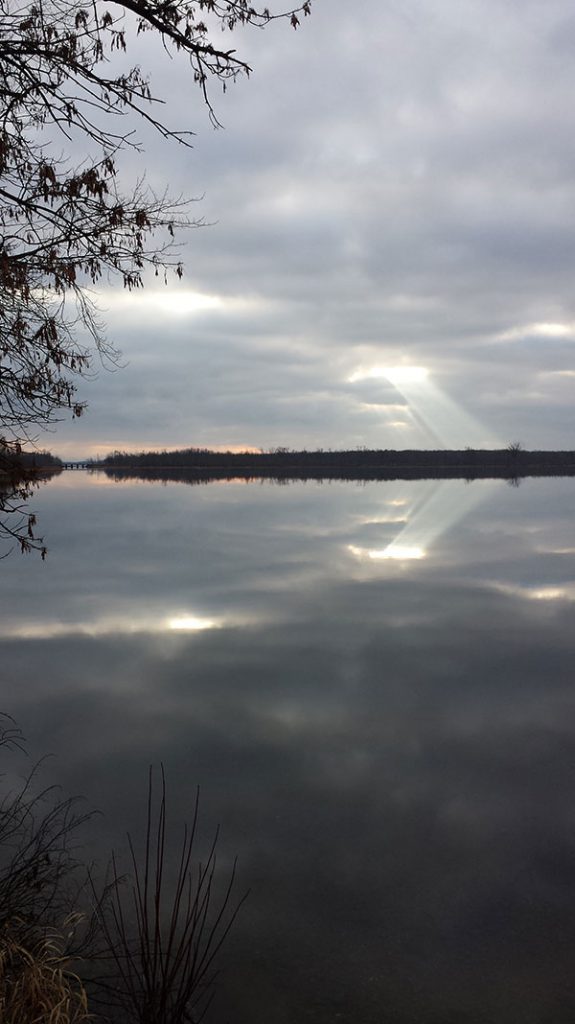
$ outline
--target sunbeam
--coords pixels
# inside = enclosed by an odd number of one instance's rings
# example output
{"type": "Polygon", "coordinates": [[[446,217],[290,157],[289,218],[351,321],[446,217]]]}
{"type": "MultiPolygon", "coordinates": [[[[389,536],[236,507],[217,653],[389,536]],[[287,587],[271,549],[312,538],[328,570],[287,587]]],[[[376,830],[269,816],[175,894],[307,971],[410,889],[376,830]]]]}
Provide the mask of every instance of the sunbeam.
{"type": "Polygon", "coordinates": [[[420,366],[400,365],[389,367],[376,366],[366,370],[360,369],[352,374],[349,380],[354,383],[370,379],[382,379],[392,384],[405,400],[409,411],[422,426],[438,446],[444,448],[464,447],[481,448],[502,448],[501,440],[491,431],[483,426],[471,415],[433,383],[428,369],[420,366]]]}

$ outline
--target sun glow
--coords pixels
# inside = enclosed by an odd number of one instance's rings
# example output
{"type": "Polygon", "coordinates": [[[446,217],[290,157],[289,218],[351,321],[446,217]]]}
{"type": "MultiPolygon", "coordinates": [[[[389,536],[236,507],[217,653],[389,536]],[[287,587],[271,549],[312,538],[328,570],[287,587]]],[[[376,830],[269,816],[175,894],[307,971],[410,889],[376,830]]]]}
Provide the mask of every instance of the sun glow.
{"type": "Polygon", "coordinates": [[[25,622],[0,622],[0,637],[35,639],[53,638],[74,635],[99,636],[118,634],[128,635],[145,633],[151,635],[169,632],[193,632],[221,628],[224,624],[224,618],[214,619],[199,616],[181,615],[163,619],[161,615],[139,614],[133,611],[125,613],[119,610],[115,615],[96,617],[91,620],[62,621],[38,619],[25,622]]]}
{"type": "Polygon", "coordinates": [[[376,366],[366,370],[360,368],[350,376],[349,381],[353,383],[369,379],[386,379],[395,384],[424,381],[428,376],[429,372],[426,368],[420,366],[401,365],[393,367],[386,367],[376,366]]]}
{"type": "Polygon", "coordinates": [[[490,430],[486,429],[471,415],[432,381],[427,367],[407,365],[387,366],[375,366],[368,368],[361,367],[349,377],[349,383],[359,383],[371,380],[388,381],[404,399],[404,405],[415,423],[426,431],[434,447],[449,448],[466,446],[476,448],[502,448],[501,442],[490,430]]]}
{"type": "Polygon", "coordinates": [[[383,369],[380,375],[396,386],[404,384],[417,383],[426,381],[429,375],[429,371],[426,368],[417,366],[397,366],[383,369]]]}
{"type": "Polygon", "coordinates": [[[374,553],[373,557],[379,557],[383,559],[390,559],[403,561],[406,560],[418,560],[426,557],[426,552],[424,548],[416,545],[409,545],[392,543],[385,548],[381,553],[374,553]]]}
{"type": "Polygon", "coordinates": [[[348,550],[357,557],[368,559],[373,561],[390,560],[405,561],[418,560],[426,557],[426,551],[421,547],[413,545],[412,546],[393,543],[382,549],[363,548],[355,545],[348,545],[348,550]]]}
{"type": "Polygon", "coordinates": [[[217,624],[215,620],[211,619],[187,615],[182,615],[171,618],[167,620],[167,628],[171,630],[182,631],[198,631],[216,628],[217,624]]]}

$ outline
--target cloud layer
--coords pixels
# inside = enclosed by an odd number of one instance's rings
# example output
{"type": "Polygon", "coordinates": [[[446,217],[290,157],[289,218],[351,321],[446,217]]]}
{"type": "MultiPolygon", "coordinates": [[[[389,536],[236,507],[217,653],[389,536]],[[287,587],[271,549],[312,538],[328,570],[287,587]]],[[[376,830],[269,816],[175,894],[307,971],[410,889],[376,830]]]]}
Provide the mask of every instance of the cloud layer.
{"type": "MultiPolygon", "coordinates": [[[[86,454],[109,448],[209,444],[408,447],[435,443],[390,382],[349,383],[359,367],[418,365],[426,367],[435,388],[484,426],[486,438],[519,439],[529,447],[573,447],[575,301],[573,296],[575,179],[574,170],[575,18],[568,0],[502,5],[491,0],[414,0],[404,5],[365,0],[359,13],[341,0],[320,0],[296,34],[285,24],[238,35],[234,43],[254,67],[254,76],[213,100],[226,130],[213,131],[181,61],[167,62],[148,38],[143,49],[158,93],[168,98],[169,123],[196,129],[195,148],[190,152],[146,137],[146,172],[149,182],[203,198],[195,210],[212,225],[190,235],[184,253],[185,281],[126,300],[111,287],[100,294],[110,337],[123,351],[127,367],[83,387],[91,408],[84,422],[63,426],[46,442],[57,450],[86,454]]],[[[449,444],[468,443],[455,424],[449,444]]]]}

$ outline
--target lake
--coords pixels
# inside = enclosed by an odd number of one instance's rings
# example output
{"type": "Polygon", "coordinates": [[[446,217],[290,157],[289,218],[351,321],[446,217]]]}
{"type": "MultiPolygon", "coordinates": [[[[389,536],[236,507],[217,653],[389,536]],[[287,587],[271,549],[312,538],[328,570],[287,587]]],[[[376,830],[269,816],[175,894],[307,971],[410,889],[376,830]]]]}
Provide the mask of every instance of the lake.
{"type": "Polygon", "coordinates": [[[86,858],[104,859],[129,831],[141,832],[148,765],[166,766],[170,825],[189,817],[200,785],[202,831],[208,838],[220,823],[219,860],[224,874],[238,856],[238,894],[250,890],[225,946],[209,1021],[239,1024],[372,1024],[573,1024],[575,1002],[575,479],[526,479],[516,488],[503,481],[216,483],[115,482],[102,473],[64,472],[31,498],[49,551],[47,560],[14,554],[0,563],[2,707],[25,732],[31,757],[52,754],[42,773],[103,813],[88,828],[86,858]]]}

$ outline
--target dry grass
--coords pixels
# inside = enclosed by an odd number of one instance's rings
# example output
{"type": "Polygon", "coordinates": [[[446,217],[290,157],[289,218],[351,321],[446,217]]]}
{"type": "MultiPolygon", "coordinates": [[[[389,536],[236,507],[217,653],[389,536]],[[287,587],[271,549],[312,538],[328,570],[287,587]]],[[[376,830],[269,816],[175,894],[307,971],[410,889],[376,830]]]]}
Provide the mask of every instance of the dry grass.
{"type": "MultiPolygon", "coordinates": [[[[78,933],[88,931],[81,915],[69,913],[79,889],[76,877],[79,867],[73,855],[73,839],[78,829],[90,815],[75,813],[75,800],[61,800],[54,786],[37,790],[37,765],[16,788],[2,793],[0,800],[0,1024],[77,1024],[94,1019],[88,1012],[85,988],[72,969],[71,948],[78,945],[78,933]]],[[[0,714],[0,748],[24,751],[22,735],[8,716],[0,714]]]]}
{"type": "Polygon", "coordinates": [[[82,1024],[93,1019],[88,1010],[86,993],[78,976],[72,971],[69,959],[62,953],[63,941],[59,935],[44,936],[23,945],[16,933],[6,928],[0,936],[0,1024],[82,1024]]]}
{"type": "MultiPolygon", "coordinates": [[[[152,769],[149,774],[146,824],[142,847],[138,852],[128,835],[128,876],[119,871],[113,855],[108,883],[98,887],[89,877],[89,871],[76,857],[77,830],[91,815],[78,812],[75,800],[61,799],[55,787],[37,788],[37,767],[15,789],[2,794],[3,777],[0,773],[0,1024],[82,1024],[86,1021],[112,1020],[127,1024],[199,1024],[211,1000],[219,953],[244,899],[235,897],[235,861],[222,885],[216,866],[217,831],[201,863],[196,854],[199,802],[197,791],[191,821],[174,841],[167,820],[166,786],[162,767],[159,793],[154,791],[152,769]],[[88,1009],[86,987],[90,994],[91,1013],[88,1009]],[[79,965],[81,977],[72,968],[79,965]]],[[[22,748],[21,735],[10,720],[0,714],[0,748],[22,748]]]]}

